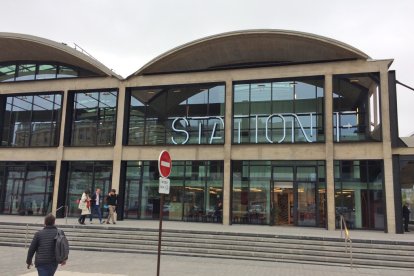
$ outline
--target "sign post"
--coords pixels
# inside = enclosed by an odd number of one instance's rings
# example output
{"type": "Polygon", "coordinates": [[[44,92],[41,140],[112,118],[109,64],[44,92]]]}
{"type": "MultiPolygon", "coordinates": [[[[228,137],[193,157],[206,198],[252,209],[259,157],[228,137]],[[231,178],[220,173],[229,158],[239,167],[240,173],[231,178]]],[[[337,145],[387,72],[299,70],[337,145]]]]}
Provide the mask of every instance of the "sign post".
{"type": "Polygon", "coordinates": [[[158,247],[157,270],[157,276],[159,276],[160,270],[160,262],[161,248],[162,226],[163,212],[164,198],[164,194],[169,194],[170,188],[170,181],[168,178],[171,172],[172,165],[172,161],[168,151],[163,150],[160,154],[158,161],[158,167],[160,176],[159,181],[160,206],[159,223],[159,234],[158,247]]]}

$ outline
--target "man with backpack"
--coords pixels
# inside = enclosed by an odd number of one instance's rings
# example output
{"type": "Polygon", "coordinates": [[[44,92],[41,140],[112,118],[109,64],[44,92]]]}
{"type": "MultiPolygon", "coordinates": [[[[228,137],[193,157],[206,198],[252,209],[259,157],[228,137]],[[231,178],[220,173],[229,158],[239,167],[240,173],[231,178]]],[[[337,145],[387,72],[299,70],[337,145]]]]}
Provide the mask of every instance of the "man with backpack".
{"type": "Polygon", "coordinates": [[[63,231],[59,229],[55,226],[55,217],[52,213],[46,216],[44,221],[45,227],[36,233],[35,234],[28,251],[26,263],[28,270],[33,265],[32,260],[35,253],[36,253],[35,260],[35,267],[37,268],[39,276],[53,276],[57,270],[58,264],[65,265],[68,258],[69,250],[69,245],[63,231]]]}

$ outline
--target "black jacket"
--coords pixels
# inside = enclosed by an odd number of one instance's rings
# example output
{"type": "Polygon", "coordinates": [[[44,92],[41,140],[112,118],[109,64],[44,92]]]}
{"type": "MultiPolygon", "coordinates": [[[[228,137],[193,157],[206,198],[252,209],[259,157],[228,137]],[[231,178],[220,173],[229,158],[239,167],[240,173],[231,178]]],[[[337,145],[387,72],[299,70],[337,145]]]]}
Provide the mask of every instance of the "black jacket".
{"type": "Polygon", "coordinates": [[[402,211],[403,209],[403,217],[405,218],[409,218],[410,214],[410,211],[406,205],[404,205],[402,211]]]}
{"type": "Polygon", "coordinates": [[[44,228],[36,233],[35,234],[28,251],[26,263],[31,265],[34,254],[36,253],[35,260],[35,266],[52,263],[57,264],[55,253],[55,237],[57,233],[57,229],[56,226],[45,226],[44,228]]]}
{"type": "Polygon", "coordinates": [[[106,197],[106,201],[107,205],[117,206],[117,195],[109,195],[106,197]]]}

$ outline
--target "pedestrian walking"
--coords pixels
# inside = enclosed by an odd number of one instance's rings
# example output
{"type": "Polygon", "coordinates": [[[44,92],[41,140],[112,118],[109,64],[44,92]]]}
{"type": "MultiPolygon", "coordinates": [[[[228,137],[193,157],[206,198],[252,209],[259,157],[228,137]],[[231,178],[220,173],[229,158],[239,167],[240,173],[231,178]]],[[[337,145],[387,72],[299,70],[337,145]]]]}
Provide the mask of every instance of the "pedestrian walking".
{"type": "Polygon", "coordinates": [[[106,221],[106,224],[110,224],[110,220],[112,220],[112,224],[116,224],[115,220],[117,201],[116,189],[111,189],[111,190],[107,197],[106,198],[106,202],[108,206],[109,213],[108,217],[106,221]]]}
{"type": "Polygon", "coordinates": [[[404,224],[404,228],[405,232],[409,232],[408,226],[409,224],[410,214],[411,212],[409,208],[409,204],[407,203],[405,203],[403,207],[403,212],[404,224]]]}
{"type": "MultiPolygon", "coordinates": [[[[37,269],[39,276],[53,276],[57,270],[58,264],[56,257],[55,247],[56,241],[55,239],[57,235],[58,229],[55,225],[55,216],[52,214],[50,214],[45,217],[44,222],[44,228],[36,233],[35,234],[32,241],[27,254],[26,264],[28,269],[33,265],[32,259],[35,254],[35,260],[34,264],[37,269]]],[[[60,265],[65,265],[67,260],[67,259],[60,262],[60,265]]],[[[59,230],[60,231],[64,234],[62,230],[59,230]]]]}
{"type": "Polygon", "coordinates": [[[98,216],[100,224],[102,224],[102,217],[100,205],[100,188],[97,188],[95,192],[95,193],[92,194],[90,200],[91,210],[90,219],[90,223],[92,223],[94,213],[95,215],[95,212],[98,216]]]}
{"type": "Polygon", "coordinates": [[[81,224],[85,224],[85,220],[86,216],[91,214],[90,209],[90,193],[89,189],[86,189],[82,195],[80,199],[78,208],[81,210],[81,215],[78,220],[79,223],[81,224]]]}

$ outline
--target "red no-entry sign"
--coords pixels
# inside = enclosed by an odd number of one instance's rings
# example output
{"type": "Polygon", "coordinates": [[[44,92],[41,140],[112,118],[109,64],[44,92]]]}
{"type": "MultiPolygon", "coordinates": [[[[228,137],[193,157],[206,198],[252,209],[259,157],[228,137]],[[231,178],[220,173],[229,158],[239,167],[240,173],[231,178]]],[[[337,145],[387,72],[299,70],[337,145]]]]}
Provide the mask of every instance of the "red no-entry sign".
{"type": "Polygon", "coordinates": [[[166,178],[170,175],[172,166],[172,161],[169,153],[165,150],[160,153],[160,154],[158,162],[158,165],[160,176],[166,178]]]}

